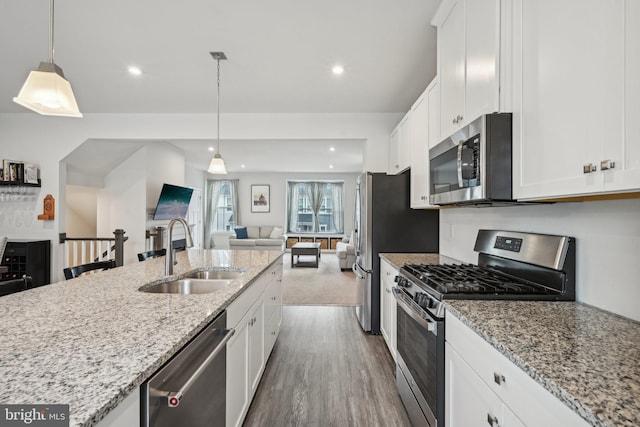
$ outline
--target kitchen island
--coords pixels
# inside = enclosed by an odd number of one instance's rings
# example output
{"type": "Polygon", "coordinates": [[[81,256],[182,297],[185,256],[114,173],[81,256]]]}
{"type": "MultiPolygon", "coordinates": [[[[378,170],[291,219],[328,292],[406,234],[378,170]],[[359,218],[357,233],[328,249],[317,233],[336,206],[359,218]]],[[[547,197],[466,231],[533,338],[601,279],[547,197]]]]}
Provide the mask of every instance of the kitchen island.
{"type": "Polygon", "coordinates": [[[190,250],[178,253],[173,278],[180,278],[193,271],[216,267],[247,269],[245,273],[225,289],[211,293],[194,295],[158,294],[140,292],[139,287],[164,281],[164,257],[114,269],[0,298],[0,337],[0,404],[70,404],[70,426],[90,426],[95,424],[127,397],[233,301],[252,285],[260,275],[283,256],[281,251],[244,251],[190,250]]]}

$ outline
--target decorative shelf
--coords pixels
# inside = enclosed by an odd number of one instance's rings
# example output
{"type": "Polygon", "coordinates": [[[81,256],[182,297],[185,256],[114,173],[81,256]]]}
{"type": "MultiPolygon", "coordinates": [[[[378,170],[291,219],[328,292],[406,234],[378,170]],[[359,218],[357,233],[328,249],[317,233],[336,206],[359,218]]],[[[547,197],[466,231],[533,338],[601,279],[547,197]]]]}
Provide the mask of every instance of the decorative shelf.
{"type": "Polygon", "coordinates": [[[41,179],[38,179],[38,183],[27,183],[15,181],[0,181],[0,186],[9,186],[30,187],[41,187],[41,179]]]}

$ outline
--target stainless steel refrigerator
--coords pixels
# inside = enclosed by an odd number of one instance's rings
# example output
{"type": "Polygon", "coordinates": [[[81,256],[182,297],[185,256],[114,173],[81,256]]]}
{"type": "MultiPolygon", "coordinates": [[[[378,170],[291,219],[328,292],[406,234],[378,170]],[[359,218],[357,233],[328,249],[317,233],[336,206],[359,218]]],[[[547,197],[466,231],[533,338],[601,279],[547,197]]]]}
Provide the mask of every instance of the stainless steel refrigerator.
{"type": "Polygon", "coordinates": [[[364,173],[359,177],[356,192],[355,220],[356,252],[356,262],[353,267],[358,281],[358,302],[355,308],[356,316],[363,330],[375,334],[380,333],[380,264],[379,253],[389,252],[394,253],[418,253],[439,251],[439,210],[410,209],[410,171],[397,175],[387,175],[383,173],[364,173]]]}

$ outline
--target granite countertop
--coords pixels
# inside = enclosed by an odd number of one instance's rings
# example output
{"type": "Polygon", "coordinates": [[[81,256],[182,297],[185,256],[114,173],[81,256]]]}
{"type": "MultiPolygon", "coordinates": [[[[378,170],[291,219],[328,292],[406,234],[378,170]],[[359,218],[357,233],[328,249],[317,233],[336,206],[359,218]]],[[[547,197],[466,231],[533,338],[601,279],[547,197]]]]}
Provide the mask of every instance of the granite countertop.
{"type": "Polygon", "coordinates": [[[460,261],[435,253],[379,253],[380,257],[385,259],[398,269],[402,267],[405,264],[460,264],[460,261]]]}
{"type": "Polygon", "coordinates": [[[188,272],[209,267],[230,267],[245,268],[247,272],[224,290],[208,294],[192,295],[155,294],[139,292],[138,288],[148,283],[164,281],[164,257],[154,259],[6,296],[0,298],[0,337],[0,404],[70,404],[70,426],[90,426],[97,423],[212,320],[252,283],[257,276],[283,255],[281,251],[190,250],[178,253],[174,278],[182,277],[188,272]]]}
{"type": "Polygon", "coordinates": [[[620,426],[631,427],[640,425],[640,323],[581,303],[567,302],[493,301],[476,301],[446,300],[447,309],[544,387],[592,425],[597,426],[620,426]]]}

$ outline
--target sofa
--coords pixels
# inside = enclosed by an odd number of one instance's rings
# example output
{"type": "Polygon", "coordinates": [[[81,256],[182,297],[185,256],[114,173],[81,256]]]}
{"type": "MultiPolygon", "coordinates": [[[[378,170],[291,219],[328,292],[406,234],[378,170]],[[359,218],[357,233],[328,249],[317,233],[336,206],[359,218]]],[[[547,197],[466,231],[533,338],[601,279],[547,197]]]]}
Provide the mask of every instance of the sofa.
{"type": "Polygon", "coordinates": [[[283,250],[285,246],[287,236],[284,233],[283,227],[273,226],[239,226],[235,228],[235,235],[230,235],[228,241],[230,250],[283,250]]]}
{"type": "Polygon", "coordinates": [[[353,265],[356,261],[355,246],[354,235],[353,231],[350,236],[351,237],[344,238],[336,244],[336,253],[341,271],[347,270],[351,270],[353,265]]]}

